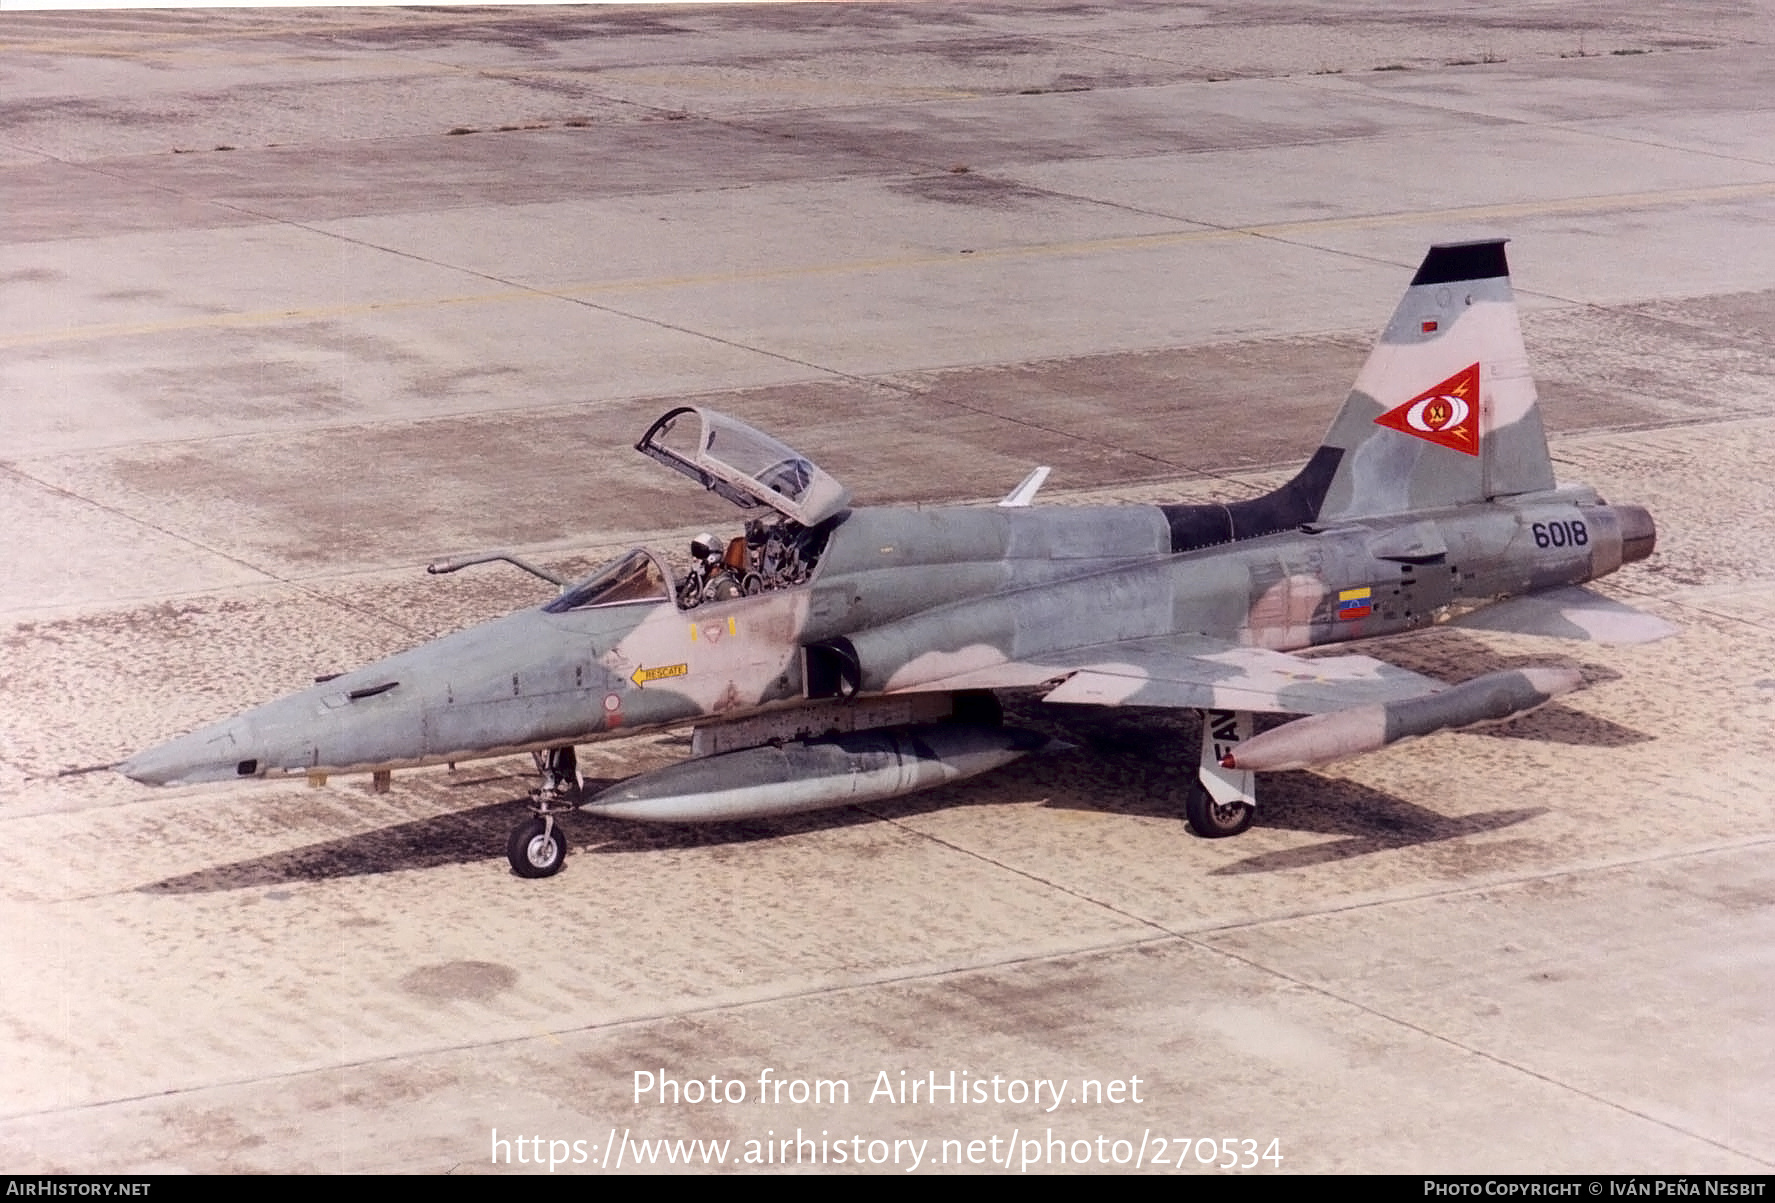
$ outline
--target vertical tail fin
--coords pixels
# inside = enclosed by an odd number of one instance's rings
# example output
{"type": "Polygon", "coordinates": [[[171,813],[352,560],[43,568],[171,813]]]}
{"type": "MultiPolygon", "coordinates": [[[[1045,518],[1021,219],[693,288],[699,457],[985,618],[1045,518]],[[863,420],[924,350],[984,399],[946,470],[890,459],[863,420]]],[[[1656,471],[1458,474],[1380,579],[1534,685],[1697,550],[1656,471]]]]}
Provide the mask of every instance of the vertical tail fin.
{"type": "Polygon", "coordinates": [[[1554,479],[1520,329],[1502,240],[1432,246],[1369,358],[1324,443],[1343,453],[1318,514],[1321,521],[1404,513],[1553,488],[1554,479]]]}

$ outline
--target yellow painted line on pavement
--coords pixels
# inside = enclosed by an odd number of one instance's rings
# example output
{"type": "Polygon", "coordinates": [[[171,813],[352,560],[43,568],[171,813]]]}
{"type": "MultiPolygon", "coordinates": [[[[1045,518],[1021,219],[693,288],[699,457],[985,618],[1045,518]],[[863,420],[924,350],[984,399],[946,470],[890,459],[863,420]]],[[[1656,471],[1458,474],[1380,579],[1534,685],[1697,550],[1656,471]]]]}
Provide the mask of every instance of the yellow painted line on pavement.
{"type": "Polygon", "coordinates": [[[1346,229],[1364,229],[1430,222],[1445,224],[1726,202],[1775,196],[1775,181],[1764,182],[1345,217],[1222,228],[1204,228],[954,252],[922,252],[882,258],[748,270],[611,280],[555,286],[515,287],[480,292],[195,316],[144,322],[99,324],[35,330],[0,336],[0,350],[204,330],[299,324],[406,311],[559,299],[589,301],[628,294],[837,275],[858,275],[997,262],[1102,254],[1244,238],[1301,238],[1346,229]]]}

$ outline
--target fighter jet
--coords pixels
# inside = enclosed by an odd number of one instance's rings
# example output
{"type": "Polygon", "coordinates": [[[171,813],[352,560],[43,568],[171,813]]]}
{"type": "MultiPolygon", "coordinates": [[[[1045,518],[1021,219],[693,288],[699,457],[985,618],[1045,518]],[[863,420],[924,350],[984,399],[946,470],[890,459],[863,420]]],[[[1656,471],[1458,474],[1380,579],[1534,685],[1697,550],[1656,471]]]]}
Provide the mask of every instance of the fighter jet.
{"type": "Polygon", "coordinates": [[[697,822],[779,815],[910,793],[985,772],[1045,746],[1045,737],[1003,725],[995,690],[1037,690],[1046,702],[1202,711],[1200,768],[1182,788],[1187,823],[1204,838],[1234,836],[1253,822],[1256,772],[1317,765],[1409,738],[1518,716],[1583,683],[1575,670],[1553,667],[1497,672],[1454,686],[1357,654],[1311,655],[1312,650],[1448,624],[1568,638],[1634,643],[1671,633],[1669,624],[1581,587],[1653,552],[1656,528],[1645,508],[1605,503],[1590,487],[1555,482],[1501,240],[1431,247],[1323,442],[1293,479],[1267,495],[1210,505],[1032,506],[1044,468],[996,506],[865,507],[809,459],[731,416],[689,406],[664,414],[635,448],[754,515],[728,537],[699,538],[689,567],[638,547],[574,584],[499,552],[431,565],[439,573],[491,558],[509,559],[560,587],[548,601],[328,680],[131,757],[117,767],[136,781],[164,785],[296,774],[372,773],[380,791],[395,770],[531,751],[543,780],[506,850],[517,875],[542,878],[562,869],[568,847],[559,819],[573,809],[640,821],[697,822]],[[691,725],[693,758],[584,796],[572,747],[601,737],[691,725]],[[1254,714],[1304,715],[1254,735],[1254,714]]]}

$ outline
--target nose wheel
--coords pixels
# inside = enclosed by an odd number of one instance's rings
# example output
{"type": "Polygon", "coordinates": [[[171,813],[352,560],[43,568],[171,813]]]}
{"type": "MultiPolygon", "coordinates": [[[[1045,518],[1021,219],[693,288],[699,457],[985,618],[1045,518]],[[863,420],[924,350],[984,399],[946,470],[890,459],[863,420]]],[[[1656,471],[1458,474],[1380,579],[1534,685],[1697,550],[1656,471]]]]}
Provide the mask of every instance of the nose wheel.
{"type": "Polygon", "coordinates": [[[563,831],[555,822],[553,812],[544,811],[519,823],[512,831],[508,840],[507,855],[513,871],[523,878],[541,878],[555,875],[564,865],[567,849],[563,831]]]}
{"type": "Polygon", "coordinates": [[[508,839],[507,852],[509,864],[519,877],[542,878],[557,874],[565,864],[567,848],[564,832],[556,821],[556,816],[573,810],[580,794],[575,752],[571,745],[533,754],[542,782],[541,787],[531,793],[532,815],[514,827],[508,839]]]}

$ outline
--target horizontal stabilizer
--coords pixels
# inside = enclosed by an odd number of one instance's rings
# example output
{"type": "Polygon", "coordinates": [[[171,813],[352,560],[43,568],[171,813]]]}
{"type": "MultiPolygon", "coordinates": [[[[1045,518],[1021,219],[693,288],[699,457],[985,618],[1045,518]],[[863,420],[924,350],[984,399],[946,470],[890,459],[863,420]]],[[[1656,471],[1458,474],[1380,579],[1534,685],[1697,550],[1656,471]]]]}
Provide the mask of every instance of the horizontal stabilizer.
{"type": "Polygon", "coordinates": [[[1051,469],[1047,466],[1041,466],[1032,470],[1024,480],[998,503],[999,507],[1020,508],[1029,506],[1049,475],[1051,469]]]}
{"type": "Polygon", "coordinates": [[[1449,623],[1457,627],[1612,644],[1634,644],[1657,640],[1677,633],[1680,628],[1660,618],[1576,585],[1510,599],[1482,608],[1449,623]]]}

